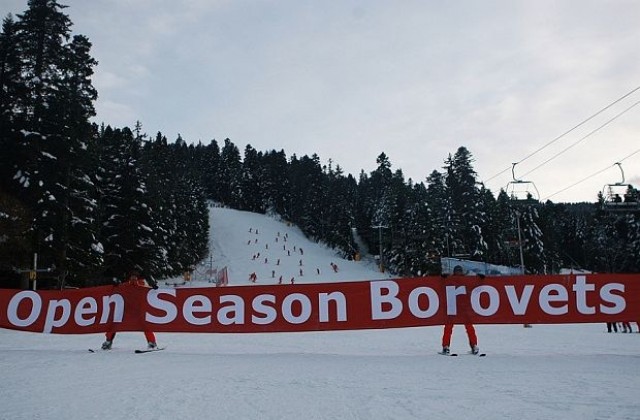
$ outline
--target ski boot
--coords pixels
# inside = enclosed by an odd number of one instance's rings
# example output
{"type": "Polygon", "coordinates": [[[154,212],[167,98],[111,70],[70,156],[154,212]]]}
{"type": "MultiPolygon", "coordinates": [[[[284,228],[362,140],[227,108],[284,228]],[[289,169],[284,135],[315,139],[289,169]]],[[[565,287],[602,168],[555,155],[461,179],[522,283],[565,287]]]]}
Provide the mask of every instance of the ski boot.
{"type": "Polygon", "coordinates": [[[105,340],[107,341],[103,342],[102,347],[101,345],[102,350],[110,350],[112,347],[112,341],[110,340],[105,340]]]}

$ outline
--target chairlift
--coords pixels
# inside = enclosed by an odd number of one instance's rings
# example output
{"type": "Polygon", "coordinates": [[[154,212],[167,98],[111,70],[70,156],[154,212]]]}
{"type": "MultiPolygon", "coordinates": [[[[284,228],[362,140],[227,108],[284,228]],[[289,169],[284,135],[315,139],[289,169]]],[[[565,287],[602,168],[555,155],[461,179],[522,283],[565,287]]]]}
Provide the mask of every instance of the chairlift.
{"type": "Polygon", "coordinates": [[[638,190],[635,189],[633,185],[625,182],[625,175],[620,162],[616,162],[621,174],[621,181],[616,183],[606,184],[603,188],[602,194],[603,200],[603,207],[606,211],[615,212],[633,212],[640,211],[640,198],[638,195],[638,190]]]}
{"type": "Polygon", "coordinates": [[[513,204],[520,207],[529,206],[539,204],[540,195],[534,182],[520,179],[517,179],[515,175],[515,169],[517,162],[512,164],[512,180],[506,185],[505,191],[513,204]]]}

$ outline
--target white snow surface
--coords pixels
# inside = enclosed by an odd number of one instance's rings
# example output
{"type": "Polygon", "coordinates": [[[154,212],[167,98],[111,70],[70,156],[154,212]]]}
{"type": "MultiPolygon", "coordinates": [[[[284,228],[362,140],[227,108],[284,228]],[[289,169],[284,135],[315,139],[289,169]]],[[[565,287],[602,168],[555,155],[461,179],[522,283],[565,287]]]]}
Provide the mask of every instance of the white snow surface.
{"type": "MultiPolygon", "coordinates": [[[[467,355],[466,335],[462,326],[454,330],[452,348],[460,357],[438,356],[442,327],[328,332],[237,334],[157,333],[159,343],[166,351],[134,355],[134,349],[145,347],[143,333],[119,333],[111,351],[91,353],[87,349],[100,347],[103,335],[65,335],[26,333],[0,329],[0,419],[235,419],[640,419],[640,337],[633,322],[634,334],[606,333],[605,324],[539,325],[524,329],[521,325],[477,325],[480,348],[489,355],[483,358],[467,355]]],[[[297,282],[309,282],[376,279],[382,277],[370,263],[341,260],[332,251],[305,239],[298,229],[266,216],[219,208],[211,209],[213,263],[217,266],[229,265],[231,285],[250,285],[248,275],[255,270],[259,284],[276,283],[280,274],[297,282]],[[304,255],[285,256],[281,241],[274,243],[278,232],[288,234],[288,246],[303,247],[304,255]],[[270,261],[283,251],[280,267],[270,261]],[[337,275],[329,268],[332,261],[340,266],[337,275]],[[299,277],[299,259],[303,259],[304,277],[299,277]],[[275,279],[270,278],[273,269],[279,270],[275,279]],[[251,259],[259,251],[262,260],[251,259]]],[[[194,286],[208,286],[195,280],[194,286]]]]}

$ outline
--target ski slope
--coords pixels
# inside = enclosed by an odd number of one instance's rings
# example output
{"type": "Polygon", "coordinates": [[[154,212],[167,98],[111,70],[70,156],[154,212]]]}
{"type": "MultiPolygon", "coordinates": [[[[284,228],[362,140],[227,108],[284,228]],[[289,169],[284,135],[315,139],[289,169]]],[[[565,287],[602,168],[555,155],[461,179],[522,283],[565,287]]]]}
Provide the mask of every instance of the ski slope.
{"type": "MultiPolygon", "coordinates": [[[[257,334],[158,334],[159,344],[168,348],[160,353],[134,354],[135,349],[144,347],[143,333],[120,333],[111,352],[88,353],[87,349],[100,347],[102,335],[52,335],[0,330],[0,419],[235,419],[522,419],[640,419],[640,335],[634,322],[634,334],[607,334],[605,324],[537,325],[528,330],[519,325],[481,325],[477,327],[481,350],[489,354],[485,358],[463,355],[467,348],[464,327],[455,327],[451,350],[462,354],[458,357],[438,356],[442,327],[330,332],[257,334]]],[[[258,284],[277,284],[279,276],[299,282],[311,282],[376,279],[382,276],[369,261],[355,262],[339,259],[332,250],[306,240],[296,227],[266,216],[213,207],[211,213],[213,264],[229,268],[230,285],[252,285],[247,276],[255,271],[258,284]],[[298,253],[285,256],[281,241],[275,242],[278,233],[288,235],[287,244],[298,253]],[[338,264],[338,274],[331,269],[330,262],[338,264]],[[301,258],[304,276],[299,276],[301,258]],[[261,259],[252,259],[260,251],[261,259]]],[[[200,267],[192,286],[209,286],[200,267]]]]}
{"type": "MultiPolygon", "coordinates": [[[[220,269],[226,266],[229,272],[229,285],[248,285],[253,284],[248,277],[253,273],[257,274],[256,284],[278,284],[282,276],[282,284],[301,283],[368,280],[388,278],[388,275],[379,272],[372,258],[366,256],[359,262],[342,259],[336,251],[325,246],[308,240],[303,234],[300,229],[286,221],[258,214],[224,208],[214,207],[210,209],[210,221],[212,260],[214,268],[220,269]],[[337,271],[333,269],[332,264],[337,265],[337,271]]],[[[197,280],[206,278],[206,267],[212,263],[208,261],[196,271],[194,286],[204,286],[197,280]]]]}

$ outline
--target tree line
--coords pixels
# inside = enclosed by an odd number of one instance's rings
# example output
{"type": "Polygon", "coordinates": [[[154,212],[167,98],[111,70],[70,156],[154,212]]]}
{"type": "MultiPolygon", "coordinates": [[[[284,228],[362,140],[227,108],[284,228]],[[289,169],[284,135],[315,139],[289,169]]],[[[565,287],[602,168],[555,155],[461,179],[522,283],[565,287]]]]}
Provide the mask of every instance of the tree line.
{"type": "MultiPolygon", "coordinates": [[[[249,145],[244,148],[244,156],[230,140],[226,139],[221,149],[216,141],[191,146],[204,175],[201,181],[208,198],[234,208],[262,213],[272,213],[296,223],[308,237],[338,249],[344,258],[350,258],[365,251],[382,256],[383,266],[397,275],[416,276],[440,274],[440,258],[456,256],[501,265],[520,266],[520,244],[522,244],[525,272],[533,274],[556,273],[562,268],[585,269],[600,272],[638,272],[640,268],[640,220],[638,212],[610,212],[601,193],[595,191],[593,203],[557,203],[513,198],[504,189],[495,194],[480,183],[474,170],[472,153],[463,145],[443,160],[443,171],[433,170],[422,183],[405,178],[401,170],[392,170],[392,163],[384,152],[377,157],[377,169],[369,173],[362,171],[357,179],[330,161],[324,166],[317,155],[287,158],[284,151],[259,152],[249,145]]],[[[628,192],[637,197],[637,189],[628,192]]]]}
{"type": "Polygon", "coordinates": [[[522,243],[526,272],[552,273],[563,267],[576,267],[602,272],[636,272],[640,270],[640,223],[638,213],[607,212],[600,195],[595,203],[543,203],[515,200],[502,190],[494,194],[477,180],[471,151],[462,146],[444,159],[442,171],[433,170],[422,183],[404,177],[401,169],[393,170],[389,156],[380,153],[375,171],[360,173],[357,179],[330,161],[322,165],[319,155],[287,157],[284,150],[258,151],[248,144],[242,151],[231,141],[188,144],[180,137],[170,142],[161,132],[150,138],[138,122],[133,128],[91,124],[97,93],[90,80],[97,62],[90,55],[91,44],[85,36],[71,34],[71,21],[56,0],[30,0],[24,14],[4,18],[0,46],[0,271],[11,272],[32,266],[34,253],[38,255],[38,267],[53,268],[58,286],[98,284],[134,268],[159,277],[176,275],[202,261],[207,254],[209,234],[207,200],[237,209],[277,215],[298,225],[307,236],[335,248],[347,259],[366,252],[381,255],[384,268],[400,276],[419,276],[439,273],[441,257],[456,256],[510,266],[520,265],[519,247],[522,243]]]}

